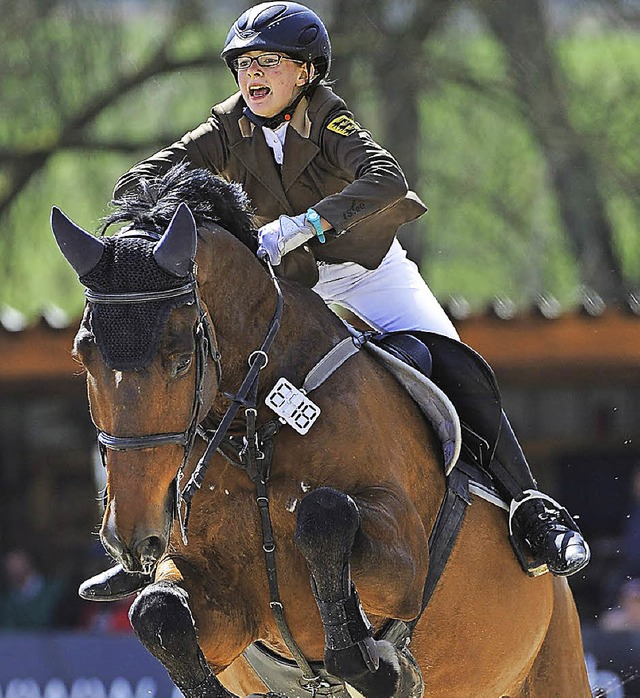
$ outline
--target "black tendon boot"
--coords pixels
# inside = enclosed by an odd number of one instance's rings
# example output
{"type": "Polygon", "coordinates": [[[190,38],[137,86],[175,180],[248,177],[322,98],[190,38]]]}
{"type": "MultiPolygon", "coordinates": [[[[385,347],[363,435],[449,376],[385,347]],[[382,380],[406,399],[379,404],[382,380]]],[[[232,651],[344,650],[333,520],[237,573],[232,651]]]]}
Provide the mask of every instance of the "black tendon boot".
{"type": "Polygon", "coordinates": [[[78,589],[78,593],[81,598],[92,601],[113,601],[125,598],[147,586],[152,580],[152,575],[128,572],[119,564],[83,582],[78,589]]]}
{"type": "Polygon", "coordinates": [[[420,667],[406,645],[399,648],[386,641],[378,641],[373,638],[373,629],[362,608],[355,586],[350,583],[350,593],[342,600],[330,602],[322,601],[318,596],[317,588],[312,577],[312,586],[325,631],[325,667],[332,674],[341,678],[358,690],[361,694],[375,698],[422,698],[424,691],[424,682],[420,667]]]}
{"type": "Polygon", "coordinates": [[[556,575],[571,575],[583,568],[590,560],[590,551],[577,526],[566,510],[551,498],[539,491],[521,448],[502,409],[500,393],[492,370],[480,355],[462,343],[434,333],[420,333],[421,338],[431,351],[433,360],[432,375],[434,382],[446,392],[459,414],[462,426],[462,456],[474,462],[491,475],[501,495],[511,502],[509,521],[510,539],[519,560],[526,572],[535,577],[548,571],[556,575]]]}
{"type": "Polygon", "coordinates": [[[504,412],[500,432],[493,458],[487,469],[497,482],[512,498],[509,516],[509,526],[510,540],[522,565],[531,576],[537,576],[547,571],[560,576],[568,576],[577,572],[586,566],[590,558],[590,550],[577,525],[564,507],[547,495],[539,491],[521,448],[504,412]]]}

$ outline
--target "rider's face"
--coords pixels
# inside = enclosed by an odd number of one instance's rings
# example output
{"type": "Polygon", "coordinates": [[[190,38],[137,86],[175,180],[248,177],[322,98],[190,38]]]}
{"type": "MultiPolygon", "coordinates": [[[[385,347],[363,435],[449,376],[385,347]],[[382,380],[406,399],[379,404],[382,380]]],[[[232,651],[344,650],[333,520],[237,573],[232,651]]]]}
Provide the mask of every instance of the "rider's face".
{"type": "MultiPolygon", "coordinates": [[[[308,70],[305,64],[283,57],[278,65],[270,67],[261,67],[255,59],[248,68],[238,70],[238,82],[242,96],[248,106],[256,115],[268,118],[275,116],[289,105],[299,93],[301,89],[308,81],[308,70]]],[[[252,51],[242,55],[254,58],[266,52],[252,51]]]]}

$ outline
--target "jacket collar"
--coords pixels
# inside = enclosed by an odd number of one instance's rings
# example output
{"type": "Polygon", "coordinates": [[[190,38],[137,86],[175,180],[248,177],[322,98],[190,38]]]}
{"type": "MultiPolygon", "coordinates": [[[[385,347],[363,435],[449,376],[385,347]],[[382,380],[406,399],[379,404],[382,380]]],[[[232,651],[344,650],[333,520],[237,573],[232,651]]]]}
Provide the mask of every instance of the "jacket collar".
{"type": "Polygon", "coordinates": [[[300,101],[291,118],[284,145],[284,160],[281,176],[278,171],[272,154],[265,140],[262,130],[241,113],[245,105],[239,92],[221,105],[225,112],[236,115],[240,137],[235,143],[230,143],[230,147],[246,168],[268,190],[274,195],[288,215],[294,215],[301,212],[293,210],[287,198],[286,193],[320,151],[319,147],[311,138],[313,126],[317,123],[321,126],[328,114],[338,107],[346,108],[344,102],[329,88],[318,86],[310,99],[306,96],[300,101]]]}
{"type": "MultiPolygon", "coordinates": [[[[298,104],[289,122],[289,126],[296,130],[298,134],[304,138],[309,138],[311,131],[311,122],[308,115],[309,100],[305,96],[298,104]]],[[[239,129],[243,138],[251,138],[258,126],[243,114],[238,120],[239,129]]]]}
{"type": "Polygon", "coordinates": [[[303,98],[298,105],[289,122],[284,147],[284,157],[282,173],[278,172],[273,156],[265,140],[262,130],[243,115],[238,118],[238,125],[242,138],[230,146],[247,169],[273,194],[290,216],[300,212],[293,210],[285,194],[319,151],[319,147],[309,139],[311,131],[311,121],[308,115],[309,99],[303,98]]]}

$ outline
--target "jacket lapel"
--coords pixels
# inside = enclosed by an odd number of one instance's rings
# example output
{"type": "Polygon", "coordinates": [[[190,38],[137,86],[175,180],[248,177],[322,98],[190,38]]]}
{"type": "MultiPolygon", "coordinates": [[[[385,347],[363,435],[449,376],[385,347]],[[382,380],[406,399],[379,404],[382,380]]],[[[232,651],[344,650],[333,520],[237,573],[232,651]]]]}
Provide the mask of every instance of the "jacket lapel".
{"type": "Polygon", "coordinates": [[[302,173],[319,152],[320,148],[312,141],[302,136],[290,125],[287,130],[284,147],[284,156],[282,172],[282,185],[286,193],[295,182],[296,182],[302,173]]]}
{"type": "Polygon", "coordinates": [[[254,127],[252,131],[230,146],[230,148],[247,169],[277,200],[282,206],[286,213],[290,215],[294,214],[290,204],[286,197],[284,188],[271,151],[265,140],[263,132],[260,128],[254,127]]]}
{"type": "Polygon", "coordinates": [[[311,125],[308,114],[309,99],[305,96],[297,106],[293,114],[286,134],[284,146],[284,155],[282,175],[283,190],[287,192],[297,180],[308,165],[319,152],[320,148],[310,139],[311,125]]]}

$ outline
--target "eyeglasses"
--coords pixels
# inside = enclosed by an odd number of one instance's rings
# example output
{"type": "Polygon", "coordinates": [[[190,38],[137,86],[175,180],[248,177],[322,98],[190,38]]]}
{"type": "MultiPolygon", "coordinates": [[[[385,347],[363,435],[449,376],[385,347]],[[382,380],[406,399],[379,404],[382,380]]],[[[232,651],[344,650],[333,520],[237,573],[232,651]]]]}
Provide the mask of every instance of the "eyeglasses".
{"type": "Polygon", "coordinates": [[[248,70],[255,60],[259,66],[265,68],[273,68],[279,65],[282,60],[288,60],[297,63],[303,63],[303,61],[298,60],[276,53],[264,53],[257,56],[240,56],[232,61],[232,66],[237,70],[248,70]]]}

